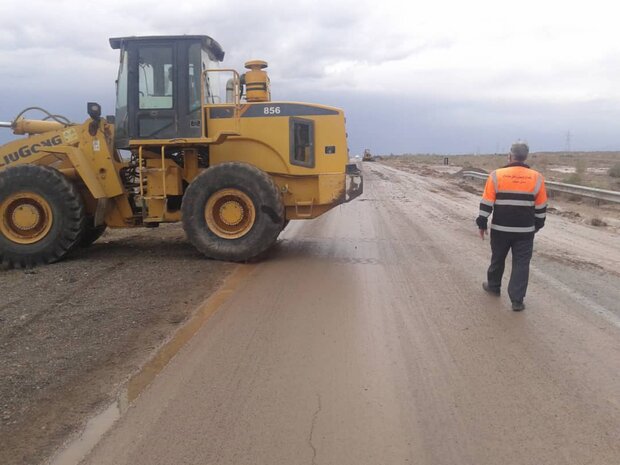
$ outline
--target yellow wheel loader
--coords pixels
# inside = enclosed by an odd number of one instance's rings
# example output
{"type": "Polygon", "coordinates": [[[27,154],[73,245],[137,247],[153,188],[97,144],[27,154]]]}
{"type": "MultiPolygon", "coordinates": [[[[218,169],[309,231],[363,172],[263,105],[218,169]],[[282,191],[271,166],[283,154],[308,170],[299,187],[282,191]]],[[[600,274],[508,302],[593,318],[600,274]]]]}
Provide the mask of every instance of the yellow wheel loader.
{"type": "Polygon", "coordinates": [[[344,112],[340,109],[316,104],[272,101],[266,62],[258,60],[246,62],[247,72],[240,76],[235,70],[218,68],[225,54],[220,45],[209,36],[155,36],[110,38],[111,47],[120,51],[115,115],[102,118],[99,104],[87,103],[88,120],[76,125],[63,117],[38,108],[28,108],[9,123],[0,123],[22,137],[0,147],[0,267],[28,267],[60,260],[75,247],[91,245],[109,227],[155,227],[162,223],[182,221],[188,240],[207,257],[241,262],[256,257],[273,245],[289,220],[314,218],[362,194],[362,176],[356,165],[349,164],[344,112]],[[43,119],[28,119],[26,112],[43,111],[43,119]]]}

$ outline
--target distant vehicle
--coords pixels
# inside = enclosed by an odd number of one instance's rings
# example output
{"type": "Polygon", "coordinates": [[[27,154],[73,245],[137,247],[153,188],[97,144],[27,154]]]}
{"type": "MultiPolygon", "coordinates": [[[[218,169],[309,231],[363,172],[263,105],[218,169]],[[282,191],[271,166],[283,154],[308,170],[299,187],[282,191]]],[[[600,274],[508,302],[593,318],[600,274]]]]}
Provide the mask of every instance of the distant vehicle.
{"type": "Polygon", "coordinates": [[[364,152],[362,159],[362,161],[375,161],[375,159],[371,153],[369,149],[365,149],[364,152]]]}

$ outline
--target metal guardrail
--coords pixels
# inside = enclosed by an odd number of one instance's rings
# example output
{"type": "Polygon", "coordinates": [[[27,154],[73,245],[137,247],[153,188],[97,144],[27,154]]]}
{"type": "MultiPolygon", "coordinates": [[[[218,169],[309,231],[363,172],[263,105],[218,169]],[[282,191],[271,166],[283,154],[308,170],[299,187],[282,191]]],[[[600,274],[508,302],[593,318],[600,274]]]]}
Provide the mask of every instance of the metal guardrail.
{"type": "MultiPolygon", "coordinates": [[[[609,202],[620,203],[620,192],[595,188],[586,187],[582,186],[550,181],[545,181],[545,185],[548,191],[562,192],[609,202]]],[[[488,178],[488,174],[479,172],[469,171],[462,172],[463,176],[482,180],[486,180],[488,178]]]]}

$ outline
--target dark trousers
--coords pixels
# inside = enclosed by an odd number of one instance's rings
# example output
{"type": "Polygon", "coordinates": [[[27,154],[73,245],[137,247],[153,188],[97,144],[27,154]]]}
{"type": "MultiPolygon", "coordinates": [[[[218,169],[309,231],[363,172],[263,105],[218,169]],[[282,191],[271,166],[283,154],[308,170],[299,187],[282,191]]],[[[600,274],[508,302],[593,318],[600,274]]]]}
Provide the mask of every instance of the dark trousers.
{"type": "Polygon", "coordinates": [[[493,290],[499,291],[501,287],[501,282],[505,267],[505,260],[509,250],[512,250],[512,271],[508,287],[508,293],[511,301],[522,302],[526,294],[529,277],[529,266],[533,251],[533,246],[534,234],[505,233],[500,231],[491,230],[491,248],[492,252],[491,263],[488,269],[487,276],[488,285],[493,290]]]}

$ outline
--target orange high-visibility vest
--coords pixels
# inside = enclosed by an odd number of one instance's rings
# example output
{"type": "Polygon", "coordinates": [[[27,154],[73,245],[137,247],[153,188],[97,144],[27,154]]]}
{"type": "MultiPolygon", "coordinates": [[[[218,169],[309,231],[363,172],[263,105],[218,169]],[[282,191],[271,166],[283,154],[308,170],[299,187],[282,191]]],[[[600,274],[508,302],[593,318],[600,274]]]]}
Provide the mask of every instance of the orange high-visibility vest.
{"type": "Polygon", "coordinates": [[[532,233],[543,227],[546,218],[547,196],[543,176],[523,163],[517,162],[492,172],[488,177],[482,199],[480,203],[480,210],[477,223],[481,230],[487,228],[487,218],[493,213],[491,229],[503,232],[516,233],[532,233]]]}

